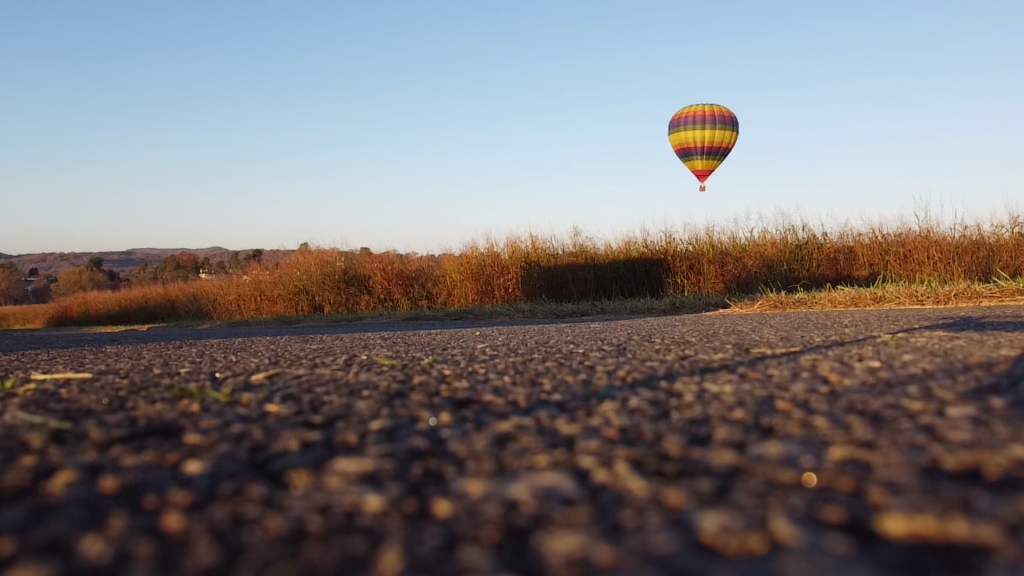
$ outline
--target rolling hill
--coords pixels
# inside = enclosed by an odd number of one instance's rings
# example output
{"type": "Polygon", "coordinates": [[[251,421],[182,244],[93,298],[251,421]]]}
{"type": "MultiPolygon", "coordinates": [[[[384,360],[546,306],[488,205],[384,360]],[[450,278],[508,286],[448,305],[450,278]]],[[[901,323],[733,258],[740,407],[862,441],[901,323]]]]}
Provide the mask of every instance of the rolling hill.
{"type": "MultiPolygon", "coordinates": [[[[252,249],[232,250],[217,246],[206,248],[194,249],[176,248],[136,248],[120,251],[90,252],[58,252],[12,255],[0,253],[0,262],[10,261],[26,272],[31,268],[37,268],[41,274],[56,274],[65,269],[84,266],[89,259],[97,256],[103,258],[103,268],[123,273],[135,270],[144,263],[153,268],[168,256],[184,252],[193,254],[200,259],[209,257],[212,263],[219,260],[228,261],[233,253],[237,252],[239,258],[244,258],[252,249]]],[[[264,250],[263,261],[275,261],[292,252],[292,250],[264,250]]]]}

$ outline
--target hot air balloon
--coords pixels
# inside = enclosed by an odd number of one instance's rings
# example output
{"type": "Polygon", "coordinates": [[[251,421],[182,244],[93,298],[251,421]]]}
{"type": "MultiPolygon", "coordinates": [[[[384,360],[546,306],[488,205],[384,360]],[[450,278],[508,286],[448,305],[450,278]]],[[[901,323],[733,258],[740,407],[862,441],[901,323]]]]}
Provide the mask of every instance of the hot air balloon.
{"type": "Polygon", "coordinates": [[[705,192],[705,181],[719,166],[730,153],[738,138],[738,122],[734,113],[726,107],[718,104],[703,103],[686,106],[675,113],[669,123],[668,132],[669,141],[676,155],[701,183],[699,191],[705,192]]]}

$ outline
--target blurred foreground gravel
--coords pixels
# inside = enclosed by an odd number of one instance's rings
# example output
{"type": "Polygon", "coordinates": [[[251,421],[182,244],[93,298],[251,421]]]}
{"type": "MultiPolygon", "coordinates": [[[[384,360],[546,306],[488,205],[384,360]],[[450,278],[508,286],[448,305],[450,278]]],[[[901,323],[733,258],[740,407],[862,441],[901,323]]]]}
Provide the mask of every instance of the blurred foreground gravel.
{"type": "Polygon", "coordinates": [[[983,308],[692,316],[492,327],[465,324],[152,331],[106,334],[0,331],[0,573],[11,576],[71,574],[382,574],[786,574],[1024,574],[1024,307],[983,308]]]}

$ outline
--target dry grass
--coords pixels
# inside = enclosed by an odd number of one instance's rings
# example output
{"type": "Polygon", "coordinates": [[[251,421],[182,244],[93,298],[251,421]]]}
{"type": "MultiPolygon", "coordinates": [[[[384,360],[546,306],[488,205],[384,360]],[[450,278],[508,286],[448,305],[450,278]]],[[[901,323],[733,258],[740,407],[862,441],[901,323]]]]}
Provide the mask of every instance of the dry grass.
{"type": "Polygon", "coordinates": [[[41,304],[39,305],[0,306],[0,329],[32,328],[47,327],[46,321],[49,315],[49,305],[41,304]]]}
{"type": "Polygon", "coordinates": [[[1024,277],[1024,218],[1012,214],[992,222],[969,225],[962,222],[943,226],[928,220],[909,225],[828,228],[787,222],[721,229],[711,226],[690,232],[639,233],[612,241],[598,241],[577,231],[564,238],[531,236],[476,242],[451,255],[359,254],[332,249],[300,250],[276,266],[252,266],[245,275],[212,282],[202,281],[73,295],[47,305],[0,308],[0,328],[153,324],[172,322],[312,317],[333,318],[371,314],[457,316],[550,316],[629,312],[631,306],[669,311],[713,309],[737,295],[760,295],[756,302],[736,304],[739,310],[760,309],[970,304],[1020,299],[1020,278],[1024,277]]]}
{"type": "Polygon", "coordinates": [[[776,292],[765,294],[758,297],[732,303],[729,312],[760,312],[798,310],[825,310],[848,309],[970,306],[1024,304],[1024,281],[1017,279],[984,284],[963,282],[948,285],[899,283],[868,287],[840,287],[814,291],[790,293],[776,292]]]}

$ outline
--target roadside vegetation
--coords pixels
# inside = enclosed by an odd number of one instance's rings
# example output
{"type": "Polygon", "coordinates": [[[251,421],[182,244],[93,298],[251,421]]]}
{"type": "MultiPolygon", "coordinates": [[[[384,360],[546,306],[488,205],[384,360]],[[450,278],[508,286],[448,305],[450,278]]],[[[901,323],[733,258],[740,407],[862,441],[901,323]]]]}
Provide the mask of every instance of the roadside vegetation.
{"type": "MultiPolygon", "coordinates": [[[[564,237],[520,236],[474,242],[454,253],[430,255],[349,251],[305,246],[285,257],[264,263],[256,252],[220,267],[185,254],[168,257],[157,269],[139,269],[124,283],[102,272],[102,263],[61,273],[50,303],[0,307],[0,328],[147,324],[189,321],[231,321],[278,318],[364,318],[367,314],[394,317],[541,317],[644,312],[696,311],[730,308],[736,311],[976,304],[1024,301],[1024,217],[1009,214],[990,222],[941,224],[926,217],[910,224],[828,227],[789,222],[767,222],[754,226],[706,227],[688,231],[642,232],[605,242],[576,231],[564,237]]],[[[0,270],[0,298],[4,292],[4,273],[14,278],[15,272],[0,270]]]]}

